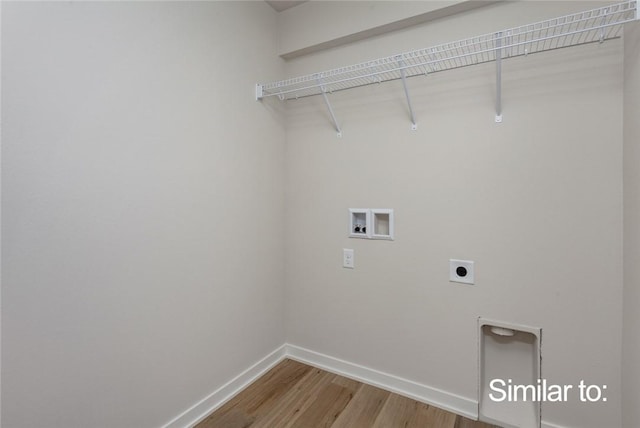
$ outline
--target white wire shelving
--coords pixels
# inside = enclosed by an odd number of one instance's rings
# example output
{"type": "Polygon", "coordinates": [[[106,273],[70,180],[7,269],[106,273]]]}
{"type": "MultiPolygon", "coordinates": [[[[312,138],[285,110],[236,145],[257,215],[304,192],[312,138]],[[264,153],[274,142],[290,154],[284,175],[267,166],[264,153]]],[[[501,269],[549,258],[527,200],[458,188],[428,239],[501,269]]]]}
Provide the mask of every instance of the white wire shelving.
{"type": "Polygon", "coordinates": [[[501,99],[501,60],[540,52],[620,38],[625,23],[640,19],[637,7],[637,0],[631,0],[577,13],[431,47],[394,55],[357,64],[274,82],[256,85],[256,100],[275,96],[282,100],[290,100],[317,95],[323,96],[339,136],[341,131],[326,94],[362,86],[402,79],[413,129],[417,128],[406,82],[407,77],[423,75],[495,61],[496,65],[496,122],[502,122],[501,99]]]}

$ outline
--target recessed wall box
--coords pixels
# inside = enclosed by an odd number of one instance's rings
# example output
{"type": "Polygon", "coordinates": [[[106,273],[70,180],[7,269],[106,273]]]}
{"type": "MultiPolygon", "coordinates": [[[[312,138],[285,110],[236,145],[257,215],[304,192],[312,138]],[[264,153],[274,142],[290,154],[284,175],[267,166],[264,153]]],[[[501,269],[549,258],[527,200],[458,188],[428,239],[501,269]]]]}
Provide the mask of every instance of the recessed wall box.
{"type": "Polygon", "coordinates": [[[349,209],[349,237],[358,238],[371,238],[371,213],[369,209],[349,209]]]}
{"type": "Polygon", "coordinates": [[[541,377],[541,341],[542,329],[480,318],[478,322],[479,346],[478,413],[480,421],[503,427],[541,428],[541,402],[545,400],[540,394],[546,394],[546,383],[541,377]]]}
{"type": "Polygon", "coordinates": [[[394,213],[392,209],[372,209],[371,213],[372,233],[371,237],[374,239],[379,239],[394,240],[394,213]]]}

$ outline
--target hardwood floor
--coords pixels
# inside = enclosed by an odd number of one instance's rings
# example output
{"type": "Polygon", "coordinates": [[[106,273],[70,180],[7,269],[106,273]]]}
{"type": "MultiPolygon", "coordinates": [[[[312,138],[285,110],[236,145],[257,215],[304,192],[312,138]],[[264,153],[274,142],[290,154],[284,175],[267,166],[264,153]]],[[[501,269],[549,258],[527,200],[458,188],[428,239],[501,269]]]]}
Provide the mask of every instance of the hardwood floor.
{"type": "Polygon", "coordinates": [[[286,359],[253,383],[231,400],[198,424],[196,428],[395,428],[491,428],[491,425],[471,420],[390,392],[291,360],[286,359]]]}

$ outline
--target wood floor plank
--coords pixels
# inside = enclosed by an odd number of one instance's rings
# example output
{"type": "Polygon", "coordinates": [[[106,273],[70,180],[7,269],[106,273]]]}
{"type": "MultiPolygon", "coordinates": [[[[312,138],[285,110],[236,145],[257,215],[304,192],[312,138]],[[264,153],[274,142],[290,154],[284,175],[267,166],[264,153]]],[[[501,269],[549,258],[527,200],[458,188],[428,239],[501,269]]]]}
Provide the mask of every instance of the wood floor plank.
{"type": "Polygon", "coordinates": [[[396,394],[390,394],[374,423],[372,428],[407,427],[415,414],[416,409],[414,401],[396,394]]]}
{"type": "Polygon", "coordinates": [[[332,382],[325,386],[320,392],[312,404],[291,426],[293,428],[328,428],[332,426],[335,421],[354,396],[356,390],[332,382]]]}
{"type": "Polygon", "coordinates": [[[270,428],[279,427],[286,428],[294,424],[298,417],[308,409],[313,403],[322,389],[334,379],[335,375],[319,369],[314,368],[292,388],[283,396],[279,403],[275,406],[262,418],[254,423],[250,428],[270,428]]]}
{"type": "Polygon", "coordinates": [[[456,415],[438,408],[422,403],[417,403],[416,412],[413,417],[408,426],[412,427],[429,428],[455,428],[457,417],[456,415]]]}
{"type": "Polygon", "coordinates": [[[291,360],[286,359],[265,374],[227,403],[203,420],[196,428],[496,428],[488,424],[477,422],[378,388],[291,360]]]}
{"type": "Polygon", "coordinates": [[[260,416],[268,412],[284,394],[310,371],[312,367],[287,359],[272,369],[219,409],[196,426],[196,428],[225,428],[233,426],[250,426],[260,416]]]}
{"type": "Polygon", "coordinates": [[[363,385],[361,382],[348,378],[339,375],[335,375],[333,381],[332,379],[332,383],[339,385],[352,390],[355,392],[356,391],[363,385]]]}
{"type": "Polygon", "coordinates": [[[455,428],[500,428],[487,423],[478,421],[474,421],[470,419],[466,418],[462,416],[458,416],[455,428]]]}
{"type": "Polygon", "coordinates": [[[366,384],[362,384],[348,406],[335,421],[331,428],[371,428],[391,393],[376,387],[366,384]]]}
{"type": "Polygon", "coordinates": [[[256,418],[247,413],[242,409],[232,408],[214,418],[204,421],[197,425],[198,428],[202,427],[213,428],[246,428],[251,427],[256,418]]]}

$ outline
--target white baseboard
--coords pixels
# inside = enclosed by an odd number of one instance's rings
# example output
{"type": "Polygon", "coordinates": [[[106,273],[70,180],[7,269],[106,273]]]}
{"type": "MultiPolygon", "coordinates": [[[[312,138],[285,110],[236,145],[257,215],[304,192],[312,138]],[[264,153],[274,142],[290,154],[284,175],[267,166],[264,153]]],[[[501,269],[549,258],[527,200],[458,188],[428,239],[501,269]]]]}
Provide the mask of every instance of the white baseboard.
{"type": "Polygon", "coordinates": [[[281,361],[286,357],[284,344],[265,357],[210,394],[166,424],[161,428],[183,428],[192,427],[203,419],[212,412],[216,410],[281,361]]]}
{"type": "Polygon", "coordinates": [[[565,428],[564,426],[558,425],[548,422],[542,421],[541,424],[541,428],[565,428]]]}
{"type": "Polygon", "coordinates": [[[299,347],[294,345],[287,344],[285,353],[289,358],[347,377],[411,398],[472,419],[477,419],[478,403],[473,400],[386,373],[299,347]]]}
{"type": "MultiPolygon", "coordinates": [[[[363,366],[290,344],[284,344],[234,378],[166,424],[161,428],[187,428],[192,427],[232,398],[282,360],[288,358],[337,374],[399,394],[475,420],[478,416],[478,405],[477,401],[363,366]]],[[[540,428],[564,428],[564,427],[543,421],[540,428]]]]}

